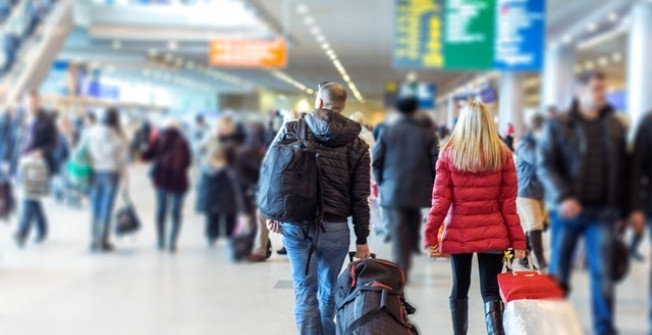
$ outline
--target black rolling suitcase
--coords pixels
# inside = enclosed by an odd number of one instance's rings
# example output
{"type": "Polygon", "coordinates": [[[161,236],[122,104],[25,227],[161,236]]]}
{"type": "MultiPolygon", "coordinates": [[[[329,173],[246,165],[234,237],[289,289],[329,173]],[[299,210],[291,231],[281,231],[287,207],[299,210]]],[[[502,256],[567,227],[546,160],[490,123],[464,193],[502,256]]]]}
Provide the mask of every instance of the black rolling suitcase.
{"type": "Polygon", "coordinates": [[[416,328],[410,323],[408,316],[415,313],[415,309],[406,302],[404,297],[405,279],[405,273],[397,264],[384,260],[376,259],[374,254],[371,259],[353,261],[354,252],[349,253],[351,263],[338,279],[335,296],[337,328],[337,335],[379,335],[383,334],[402,335],[418,335],[416,328]]]}

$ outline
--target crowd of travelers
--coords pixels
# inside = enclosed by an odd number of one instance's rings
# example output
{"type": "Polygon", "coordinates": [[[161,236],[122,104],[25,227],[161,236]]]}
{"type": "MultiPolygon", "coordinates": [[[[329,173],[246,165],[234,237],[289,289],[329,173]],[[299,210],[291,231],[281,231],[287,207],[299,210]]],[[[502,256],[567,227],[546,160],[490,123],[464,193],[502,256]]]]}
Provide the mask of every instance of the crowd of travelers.
{"type": "Polygon", "coordinates": [[[233,259],[263,262],[271,255],[269,232],[283,234],[283,252],[289,258],[294,285],[296,322],[300,334],[335,334],[334,287],[353,241],[356,258],[366,259],[372,255],[368,241],[372,231],[392,245],[391,259],[404,269],[409,283],[413,257],[425,249],[430,256],[449,258],[453,279],[449,302],[454,334],[466,334],[468,326],[468,297],[473,259],[476,254],[488,334],[504,334],[502,323],[503,308],[496,277],[503,269],[504,250],[511,249],[524,266],[533,266],[552,275],[569,295],[573,266],[584,258],[589,267],[593,329],[596,334],[616,334],[614,322],[614,286],[617,276],[613,263],[643,258],[638,251],[651,209],[652,179],[652,113],[640,120],[630,151],[627,139],[628,130],[606,99],[607,79],[603,73],[593,72],[579,76],[575,100],[565,113],[528,115],[524,135],[515,139],[513,125],[501,137],[489,107],[480,102],[468,101],[460,110],[452,131],[438,124],[430,116],[420,112],[417,97],[400,97],[392,114],[375,128],[367,127],[362,113],[346,113],[346,88],[335,82],[320,83],[313,111],[302,114],[270,114],[270,120],[241,123],[229,115],[210,120],[199,115],[190,129],[171,117],[158,126],[145,121],[129,140],[122,127],[120,112],[114,108],[73,121],[42,108],[37,91],[28,94],[21,112],[6,110],[0,119],[0,152],[3,173],[21,185],[19,224],[14,238],[17,246],[26,247],[33,227],[36,244],[47,240],[48,220],[41,201],[46,192],[37,187],[30,172],[46,170],[48,176],[73,175],[91,200],[91,252],[112,252],[111,229],[115,203],[121,189],[128,189],[130,161],[143,161],[151,165],[149,175],[156,192],[156,247],[162,251],[177,252],[185,198],[193,187],[196,192],[195,209],[205,217],[205,240],[212,248],[220,237],[229,239],[233,259]],[[268,151],[299,139],[318,157],[320,211],[314,222],[288,222],[263,214],[271,206],[299,207],[303,205],[300,195],[290,195],[262,207],[259,193],[276,184],[282,158],[268,159],[268,151]],[[623,232],[629,225],[635,234],[627,255],[616,254],[623,232]],[[86,170],[73,163],[86,157],[86,170]],[[578,241],[584,242],[584,255],[578,252],[578,241]]]}

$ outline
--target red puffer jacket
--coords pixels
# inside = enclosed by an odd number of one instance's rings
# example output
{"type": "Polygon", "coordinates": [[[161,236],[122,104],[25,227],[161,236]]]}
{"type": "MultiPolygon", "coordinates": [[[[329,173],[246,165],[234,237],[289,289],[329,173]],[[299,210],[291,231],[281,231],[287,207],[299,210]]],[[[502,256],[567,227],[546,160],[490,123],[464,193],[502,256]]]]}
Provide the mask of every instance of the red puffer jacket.
{"type": "Polygon", "coordinates": [[[432,207],[429,214],[425,235],[426,246],[434,246],[439,244],[437,234],[445,220],[445,230],[440,247],[441,253],[456,254],[492,251],[501,251],[511,247],[518,250],[526,249],[525,238],[516,209],[517,181],[515,167],[512,155],[507,155],[502,169],[494,172],[472,173],[458,170],[452,166],[449,152],[445,152],[440,155],[436,169],[436,178],[433,192],[432,207]]]}

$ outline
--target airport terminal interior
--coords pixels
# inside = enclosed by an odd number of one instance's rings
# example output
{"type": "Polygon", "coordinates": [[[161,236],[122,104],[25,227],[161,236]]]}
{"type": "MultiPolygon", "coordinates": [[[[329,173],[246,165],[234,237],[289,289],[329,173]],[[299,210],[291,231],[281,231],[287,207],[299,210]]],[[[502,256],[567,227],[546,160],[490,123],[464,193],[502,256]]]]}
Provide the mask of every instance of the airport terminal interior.
{"type": "MultiPolygon", "coordinates": [[[[370,146],[363,208],[342,208],[349,215],[350,251],[359,251],[359,226],[369,223],[368,248],[377,258],[400,263],[396,253],[402,230],[413,229],[393,221],[394,204],[382,203],[389,186],[377,180],[379,145],[401,145],[382,138],[403,117],[421,118],[431,137],[439,143],[449,140],[474,105],[489,112],[500,137],[514,152],[521,201],[520,143],[532,138],[532,120],[540,117],[548,124],[586,103],[581,96],[582,85],[601,82],[605,104],[622,126],[622,140],[630,151],[637,149],[637,129],[648,129],[646,114],[652,112],[652,0],[1,0],[0,5],[0,287],[0,335],[166,335],[171,334],[278,335],[335,335],[332,331],[300,329],[295,290],[298,262],[289,262],[294,249],[284,247],[284,235],[270,231],[267,242],[260,234],[270,226],[256,209],[267,201],[255,192],[277,182],[265,175],[276,162],[262,157],[283,126],[333,105],[336,87],[346,90],[346,103],[340,115],[331,115],[318,138],[348,129],[337,129],[340,116],[354,119],[363,144],[365,131],[375,144],[370,146]],[[180,221],[176,238],[160,238],[158,226],[163,198],[172,219],[180,221]],[[252,148],[252,140],[261,142],[252,152],[261,157],[253,177],[241,176],[240,153],[252,148]],[[184,167],[172,174],[162,172],[167,163],[184,167]],[[412,116],[404,116],[407,101],[413,102],[412,116]],[[114,126],[117,135],[105,133],[114,126]]],[[[538,315],[548,324],[577,323],[580,332],[518,331],[506,321],[520,311],[505,299],[504,327],[508,334],[652,334],[651,225],[636,230],[632,216],[624,214],[610,223],[620,231],[611,236],[627,249],[605,260],[597,245],[583,240],[567,256],[572,273],[568,297],[553,301],[577,314],[564,320],[538,315]],[[607,264],[619,269],[626,264],[623,276],[613,281],[613,330],[604,330],[596,318],[606,307],[595,303],[596,297],[612,286],[592,283],[607,264]]],[[[408,318],[421,334],[487,334],[489,328],[476,259],[473,266],[468,301],[468,331],[454,332],[455,315],[451,316],[452,256],[426,248],[430,206],[416,205],[412,212],[419,214],[417,238],[409,245],[412,260],[404,293],[416,312],[408,318]]],[[[534,274],[555,281],[556,221],[560,204],[548,201],[550,183],[565,186],[562,179],[544,184],[547,212],[538,231],[541,241],[527,244],[535,258],[514,265],[521,272],[533,263],[542,269],[534,274]],[[536,252],[537,243],[550,264],[547,269],[536,252]]],[[[325,225],[329,225],[329,203],[352,205],[358,189],[325,199],[325,225]]],[[[434,167],[427,157],[423,161],[384,165],[412,167],[424,161],[433,171],[424,181],[429,204],[435,182],[434,167]]],[[[638,160],[607,160],[599,174],[620,163],[627,178],[638,160]]],[[[579,156],[607,155],[611,146],[579,150],[579,156]]],[[[628,179],[623,199],[637,198],[628,179]]],[[[402,335],[382,328],[360,334],[402,335]]],[[[396,184],[409,179],[413,173],[403,169],[396,184]]],[[[651,163],[635,171],[652,177],[651,163]]],[[[448,234],[442,228],[437,242],[444,246],[448,234]]],[[[336,271],[347,275],[348,256],[336,271]]],[[[652,149],[640,159],[652,162],[652,149]]],[[[412,188],[399,195],[412,200],[412,188]]],[[[534,175],[549,167],[539,162],[534,175]]],[[[518,205],[520,221],[529,220],[518,205]]],[[[349,176],[346,185],[361,182],[349,176]]],[[[574,139],[560,147],[571,148],[574,139]]]]}

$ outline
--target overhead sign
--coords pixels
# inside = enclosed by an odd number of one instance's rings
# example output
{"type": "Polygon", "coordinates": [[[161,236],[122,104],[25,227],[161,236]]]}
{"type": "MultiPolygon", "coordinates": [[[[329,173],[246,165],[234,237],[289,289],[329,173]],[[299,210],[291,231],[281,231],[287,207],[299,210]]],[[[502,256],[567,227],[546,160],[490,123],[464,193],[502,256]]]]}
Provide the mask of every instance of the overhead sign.
{"type": "Polygon", "coordinates": [[[287,49],[285,41],[281,39],[273,40],[237,39],[217,39],[210,42],[209,62],[212,66],[227,67],[268,68],[284,68],[287,64],[287,49]]]}
{"type": "Polygon", "coordinates": [[[497,69],[507,71],[536,71],[542,69],[545,26],[545,0],[395,0],[395,22],[394,65],[399,68],[427,69],[476,70],[497,69]]]}
{"type": "Polygon", "coordinates": [[[496,68],[503,70],[539,71],[543,66],[544,42],[543,37],[545,33],[545,5],[543,0],[498,0],[497,38],[496,43],[496,68]]]}

